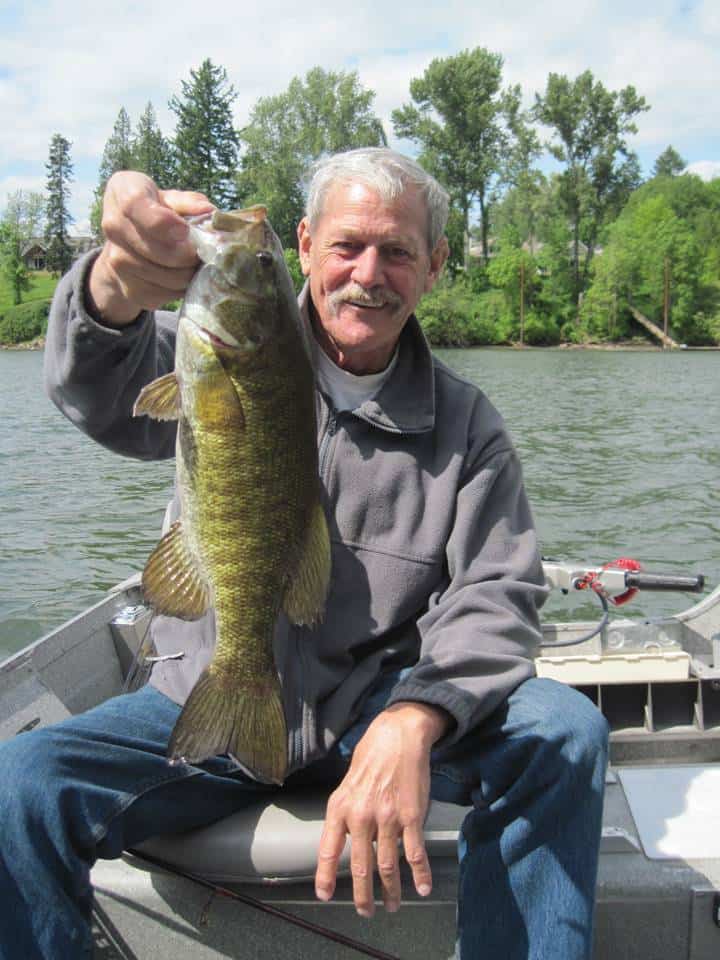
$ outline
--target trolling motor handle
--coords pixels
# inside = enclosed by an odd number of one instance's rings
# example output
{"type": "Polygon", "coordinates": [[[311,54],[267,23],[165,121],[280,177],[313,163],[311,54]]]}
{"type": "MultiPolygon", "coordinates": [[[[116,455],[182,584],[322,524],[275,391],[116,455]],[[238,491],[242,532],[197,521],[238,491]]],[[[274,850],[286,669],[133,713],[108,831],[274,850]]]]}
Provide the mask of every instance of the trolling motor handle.
{"type": "Polygon", "coordinates": [[[625,578],[626,587],[650,591],[677,591],[695,593],[702,593],[705,587],[705,577],[701,574],[693,576],[665,575],[636,572],[627,572],[625,578]]]}
{"type": "Polygon", "coordinates": [[[587,586],[589,581],[594,581],[610,595],[621,594],[625,591],[641,589],[652,591],[675,591],[695,593],[701,593],[706,585],[704,575],[686,576],[645,573],[636,569],[624,569],[620,566],[613,564],[594,566],[571,562],[561,562],[543,558],[543,566],[546,582],[552,588],[560,589],[566,592],[583,589],[587,586]]]}

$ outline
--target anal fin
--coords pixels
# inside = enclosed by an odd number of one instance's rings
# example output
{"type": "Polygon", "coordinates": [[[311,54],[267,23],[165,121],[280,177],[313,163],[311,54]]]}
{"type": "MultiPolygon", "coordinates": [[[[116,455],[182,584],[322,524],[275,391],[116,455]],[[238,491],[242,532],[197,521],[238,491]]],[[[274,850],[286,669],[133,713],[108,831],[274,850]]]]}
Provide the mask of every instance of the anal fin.
{"type": "Polygon", "coordinates": [[[176,521],[159,542],[147,561],[142,576],[142,585],[146,600],[160,613],[188,620],[199,619],[210,606],[210,591],[204,578],[197,568],[185,540],[181,521],[176,521]]]}

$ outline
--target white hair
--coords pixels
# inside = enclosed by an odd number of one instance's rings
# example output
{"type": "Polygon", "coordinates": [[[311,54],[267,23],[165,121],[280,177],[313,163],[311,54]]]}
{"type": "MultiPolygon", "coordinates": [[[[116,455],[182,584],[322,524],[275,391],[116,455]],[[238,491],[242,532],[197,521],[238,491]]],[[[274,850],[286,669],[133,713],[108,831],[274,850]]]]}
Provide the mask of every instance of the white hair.
{"type": "Polygon", "coordinates": [[[428,216],[428,246],[432,253],[443,234],[448,220],[449,197],[444,188],[416,162],[390,149],[381,147],[368,147],[335,154],[321,159],[314,165],[308,191],[306,214],[311,227],[317,224],[322,215],[327,194],[330,188],[339,182],[345,184],[359,181],[377,193],[385,203],[391,203],[409,189],[416,189],[425,200],[428,216]]]}

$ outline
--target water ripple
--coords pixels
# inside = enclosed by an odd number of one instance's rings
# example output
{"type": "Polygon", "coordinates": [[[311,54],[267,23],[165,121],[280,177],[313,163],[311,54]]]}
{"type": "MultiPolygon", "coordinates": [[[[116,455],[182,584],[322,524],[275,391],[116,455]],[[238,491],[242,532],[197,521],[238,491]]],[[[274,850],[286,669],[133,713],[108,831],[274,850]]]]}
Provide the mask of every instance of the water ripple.
{"type": "MultiPolygon", "coordinates": [[[[527,486],[545,555],[601,562],[631,554],[649,569],[705,573],[713,584],[720,581],[720,353],[465,350],[440,352],[444,360],[483,389],[502,412],[522,458],[527,486]]],[[[0,385],[3,413],[0,423],[0,655],[17,649],[100,598],[107,588],[141,567],[156,540],[172,485],[172,463],[142,463],[113,455],[80,434],[47,401],[41,388],[41,355],[0,351],[0,385]]],[[[650,593],[622,613],[655,616],[689,605],[689,598],[650,593]]],[[[553,596],[546,610],[552,617],[596,616],[596,606],[584,596],[568,599],[553,596]]]]}

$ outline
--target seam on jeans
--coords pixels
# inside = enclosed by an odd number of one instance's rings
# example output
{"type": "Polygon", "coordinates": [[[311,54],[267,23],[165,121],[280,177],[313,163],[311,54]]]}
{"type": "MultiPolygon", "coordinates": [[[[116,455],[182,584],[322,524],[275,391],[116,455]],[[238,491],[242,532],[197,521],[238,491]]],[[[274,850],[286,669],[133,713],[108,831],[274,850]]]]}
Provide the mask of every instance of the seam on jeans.
{"type": "Polygon", "coordinates": [[[185,780],[204,772],[199,769],[191,769],[186,772],[158,777],[145,781],[131,794],[126,795],[122,802],[118,803],[114,812],[103,822],[98,824],[92,829],[91,834],[96,843],[102,840],[107,834],[110,824],[134,802],[152,790],[169,782],[185,780]]]}
{"type": "Polygon", "coordinates": [[[458,776],[456,772],[456,766],[450,767],[442,765],[437,765],[431,764],[431,774],[438,774],[459,785],[468,786],[474,784],[474,778],[470,776],[466,777],[458,776]]]}

